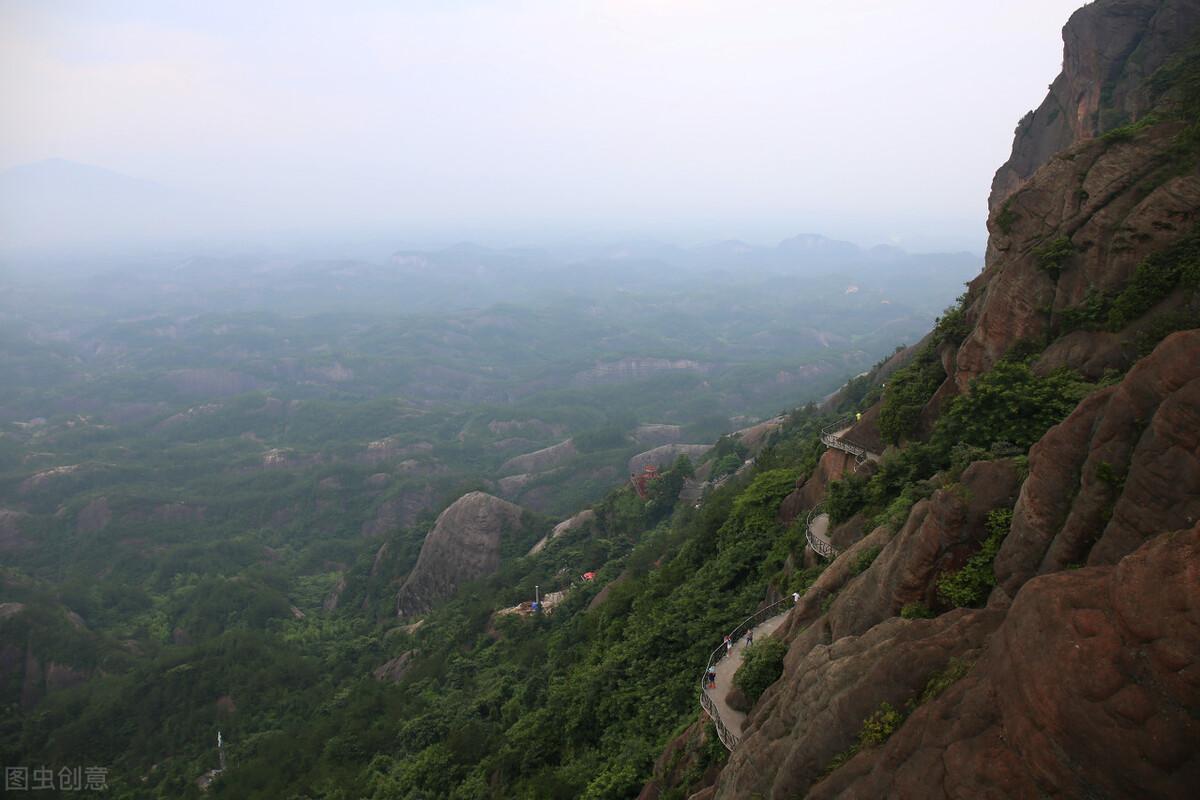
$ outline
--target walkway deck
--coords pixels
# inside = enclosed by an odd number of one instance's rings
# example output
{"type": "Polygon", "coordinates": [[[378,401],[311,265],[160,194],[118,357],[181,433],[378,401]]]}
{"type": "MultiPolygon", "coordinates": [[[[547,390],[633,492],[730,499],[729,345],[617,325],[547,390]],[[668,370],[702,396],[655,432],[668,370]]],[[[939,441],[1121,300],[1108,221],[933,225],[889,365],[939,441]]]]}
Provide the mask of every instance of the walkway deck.
{"type": "Polygon", "coordinates": [[[811,514],[807,523],[807,538],[809,545],[817,554],[827,558],[835,557],[838,552],[834,547],[829,536],[831,521],[828,513],[819,512],[819,505],[815,515],[811,514]]]}
{"type": "Polygon", "coordinates": [[[866,461],[878,462],[882,456],[869,451],[864,447],[849,442],[844,437],[855,424],[852,418],[847,417],[823,429],[820,436],[822,443],[829,447],[835,448],[854,456],[856,463],[855,469],[866,461]]]}
{"type": "MultiPolygon", "coordinates": [[[[734,644],[728,655],[716,662],[715,669],[717,675],[715,688],[709,688],[705,683],[702,690],[707,701],[702,704],[717,724],[718,733],[722,743],[731,751],[740,741],[746,714],[729,707],[726,700],[732,685],[733,676],[741,665],[747,644],[744,637],[740,637],[734,644]]],[[[771,617],[751,629],[755,641],[767,637],[781,626],[791,608],[790,597],[787,604],[788,610],[771,617]]]]}

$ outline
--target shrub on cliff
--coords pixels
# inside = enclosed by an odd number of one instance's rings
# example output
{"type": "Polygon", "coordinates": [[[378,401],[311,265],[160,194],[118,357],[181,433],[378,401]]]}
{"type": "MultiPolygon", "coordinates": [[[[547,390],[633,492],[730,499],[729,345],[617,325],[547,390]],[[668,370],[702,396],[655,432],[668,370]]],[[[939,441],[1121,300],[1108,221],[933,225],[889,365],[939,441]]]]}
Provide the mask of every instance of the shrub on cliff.
{"type": "Polygon", "coordinates": [[[1067,416],[1093,387],[1079,379],[1077,375],[1067,370],[1061,370],[1040,378],[1024,363],[1000,362],[989,372],[971,382],[970,393],[956,398],[939,422],[935,439],[948,450],[955,442],[988,449],[997,442],[1007,442],[1023,450],[1032,445],[1052,426],[1067,416]]]}
{"type": "Polygon", "coordinates": [[[765,690],[781,676],[783,668],[783,661],[787,648],[782,641],[772,638],[767,638],[756,642],[746,648],[743,661],[733,678],[733,685],[743,693],[752,705],[765,690]]]}
{"type": "Polygon", "coordinates": [[[989,534],[980,551],[970,558],[962,568],[956,571],[943,574],[937,581],[938,594],[945,601],[955,607],[980,606],[996,582],[993,566],[993,561],[1011,525],[1013,513],[1011,509],[997,509],[989,512],[986,524],[989,534]]]}
{"type": "Polygon", "coordinates": [[[879,418],[879,430],[886,440],[893,444],[899,444],[901,440],[912,436],[917,430],[922,409],[946,377],[939,358],[933,348],[926,347],[911,363],[895,373],[886,388],[879,418]]]}

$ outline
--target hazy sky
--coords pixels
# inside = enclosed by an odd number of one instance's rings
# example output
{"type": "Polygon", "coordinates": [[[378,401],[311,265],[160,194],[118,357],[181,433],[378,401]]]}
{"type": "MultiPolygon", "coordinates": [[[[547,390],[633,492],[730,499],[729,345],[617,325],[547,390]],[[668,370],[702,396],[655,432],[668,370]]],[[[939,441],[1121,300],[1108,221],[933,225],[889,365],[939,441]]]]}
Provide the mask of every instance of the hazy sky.
{"type": "Polygon", "coordinates": [[[736,237],[764,242],[804,231],[919,248],[982,247],[986,197],[992,174],[1007,155],[1017,119],[1040,102],[1061,65],[1061,27],[1080,0],[824,0],[617,0],[586,2],[563,0],[387,2],[73,2],[0,0],[0,168],[55,157],[93,164],[221,200],[212,212],[265,228],[385,231],[409,239],[430,235],[513,241],[575,233],[637,233],[696,241],[736,237]]]}

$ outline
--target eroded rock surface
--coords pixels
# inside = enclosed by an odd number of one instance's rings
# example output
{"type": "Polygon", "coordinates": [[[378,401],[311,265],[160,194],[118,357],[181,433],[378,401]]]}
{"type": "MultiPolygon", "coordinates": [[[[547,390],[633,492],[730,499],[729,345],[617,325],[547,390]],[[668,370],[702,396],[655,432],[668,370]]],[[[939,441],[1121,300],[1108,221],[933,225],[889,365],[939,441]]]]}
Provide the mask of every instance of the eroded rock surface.
{"type": "Polygon", "coordinates": [[[712,448],[712,444],[666,444],[632,456],[627,465],[628,471],[634,474],[641,473],[644,467],[651,464],[661,469],[671,466],[679,456],[684,455],[693,460],[700,458],[712,448]]]}
{"type": "Polygon", "coordinates": [[[1089,139],[1110,128],[1139,118],[1151,109],[1152,98],[1146,92],[1144,83],[1171,55],[1187,44],[1200,19],[1200,7],[1189,0],[1120,0],[1078,10],[1064,28],[1064,65],[1042,104],[1018,123],[1011,158],[995,173],[988,207],[997,209],[1013,191],[1056,154],[1081,140],[1089,139]]]}
{"type": "Polygon", "coordinates": [[[1003,615],[989,610],[958,611],[930,620],[891,619],[859,636],[849,636],[801,652],[793,645],[785,660],[785,674],[804,676],[802,680],[779,681],[769,688],[747,720],[743,741],[733,753],[717,784],[716,798],[743,798],[757,795],[781,799],[801,796],[824,773],[836,756],[855,742],[863,721],[885,702],[898,709],[910,698],[919,694],[931,676],[954,658],[978,650],[1003,615]]]}
{"type": "Polygon", "coordinates": [[[1093,567],[1034,578],[1017,596],[1003,623],[970,673],[933,702],[918,708],[883,747],[864,751],[811,790],[810,797],[1003,797],[1188,798],[1200,783],[1200,572],[1200,528],[1156,537],[1115,566],[1093,567]]]}
{"type": "Polygon", "coordinates": [[[529,551],[527,555],[533,555],[539,552],[551,541],[594,520],[596,515],[592,509],[586,509],[557,524],[548,535],[537,542],[529,551]]]}
{"type": "Polygon", "coordinates": [[[389,660],[382,665],[373,670],[372,674],[377,680],[397,683],[401,682],[411,668],[412,662],[419,652],[415,650],[408,650],[396,657],[389,660]]]}
{"type": "Polygon", "coordinates": [[[1001,586],[1011,597],[1028,578],[1077,564],[1112,564],[1161,531],[1183,528],[1200,520],[1200,329],[1173,334],[1130,371],[1119,385],[1099,391],[1083,401],[1065,421],[1048,432],[1029,452],[1030,473],[1015,508],[1012,528],[994,565],[1001,586]]]}
{"type": "Polygon", "coordinates": [[[830,482],[840,479],[844,474],[853,470],[855,466],[854,456],[839,450],[829,448],[822,455],[815,470],[797,489],[786,497],[781,505],[779,515],[781,523],[789,524],[807,509],[814,508],[824,497],[826,488],[830,482]]]}
{"type": "Polygon", "coordinates": [[[521,528],[523,510],[518,506],[485,493],[476,491],[464,495],[440,514],[435,525],[426,538],[415,566],[398,593],[397,608],[399,616],[411,616],[429,611],[441,600],[450,596],[461,584],[493,573],[499,568],[501,540],[506,534],[512,534],[521,528]]]}
{"type": "Polygon", "coordinates": [[[511,458],[502,464],[499,473],[509,475],[523,473],[533,473],[542,472],[566,464],[575,458],[579,454],[572,439],[568,439],[555,445],[511,458]]]}

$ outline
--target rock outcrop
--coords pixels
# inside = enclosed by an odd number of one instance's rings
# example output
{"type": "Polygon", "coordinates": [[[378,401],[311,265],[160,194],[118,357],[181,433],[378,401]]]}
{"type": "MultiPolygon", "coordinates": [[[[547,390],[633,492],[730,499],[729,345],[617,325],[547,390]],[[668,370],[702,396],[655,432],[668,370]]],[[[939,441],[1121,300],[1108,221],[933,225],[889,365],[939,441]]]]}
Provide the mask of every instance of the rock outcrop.
{"type": "Polygon", "coordinates": [[[693,774],[699,772],[699,778],[685,784],[689,790],[697,791],[711,787],[720,770],[714,765],[702,770],[705,762],[704,751],[711,746],[709,728],[702,720],[691,725],[669,743],[654,765],[654,776],[638,796],[637,800],[659,800],[665,786],[677,786],[686,781],[693,774]]]}
{"type": "Polygon", "coordinates": [[[775,417],[737,431],[732,434],[753,455],[758,453],[766,444],[773,433],[782,428],[785,422],[784,417],[775,417]]]}
{"type": "Polygon", "coordinates": [[[389,660],[372,671],[373,677],[378,680],[387,682],[398,683],[402,681],[412,666],[412,662],[419,652],[415,650],[408,650],[396,657],[389,660]]]}
{"type": "Polygon", "coordinates": [[[652,447],[664,444],[678,443],[683,434],[683,427],[678,425],[653,423],[640,425],[633,431],[633,436],[638,445],[645,447],[652,447]]]}
{"type": "Polygon", "coordinates": [[[555,445],[511,458],[502,464],[499,471],[503,475],[510,475],[542,472],[568,463],[579,454],[572,439],[568,439],[555,445]]]}
{"type": "Polygon", "coordinates": [[[80,510],[76,518],[76,532],[82,535],[88,535],[100,532],[108,525],[112,518],[112,514],[107,499],[103,497],[99,497],[89,503],[80,510]]]}
{"type": "MultiPolygon", "coordinates": [[[[957,391],[965,390],[970,380],[989,369],[1017,343],[1047,341],[1065,312],[1083,305],[1091,297],[1123,288],[1147,255],[1162,250],[1188,233],[1200,217],[1200,177],[1193,171],[1158,182],[1152,181],[1175,145],[1181,126],[1164,123],[1150,128],[1131,141],[1115,144],[1101,139],[1084,142],[1038,170],[989,221],[991,234],[986,269],[971,285],[971,300],[966,312],[974,327],[946,365],[957,391]],[[1066,248],[1060,272],[1044,268],[1046,243],[1061,240],[1066,248]]],[[[1046,355],[1058,366],[1078,367],[1092,373],[1107,367],[1128,368],[1130,354],[1120,346],[1121,339],[1089,332],[1069,343],[1054,344],[1046,355]]]]}
{"type": "Polygon", "coordinates": [[[996,210],[1034,172],[1061,151],[1082,140],[1091,139],[1108,129],[1142,118],[1153,106],[1154,99],[1147,89],[1147,79],[1175,53],[1189,43],[1200,22],[1200,7],[1190,0],[1120,0],[1087,7],[1075,12],[1064,28],[1064,51],[1063,68],[1042,104],[1019,122],[1010,159],[999,169],[993,181],[989,207],[996,210]]]}
{"type": "Polygon", "coordinates": [[[1200,724],[1194,712],[1200,707],[1200,526],[1157,537],[1116,564],[1037,577],[1022,590],[973,669],[936,700],[918,708],[884,746],[862,752],[809,791],[808,797],[1040,797],[1053,796],[1189,798],[1200,783],[1200,724]]]}
{"type": "Polygon", "coordinates": [[[528,555],[534,555],[539,552],[551,541],[594,520],[596,516],[592,509],[586,509],[559,523],[552,529],[551,533],[541,539],[529,550],[528,555]]]}
{"type": "Polygon", "coordinates": [[[712,444],[666,444],[638,454],[629,459],[627,466],[629,472],[635,474],[641,473],[645,466],[653,465],[661,469],[668,467],[681,455],[685,455],[694,460],[702,456],[712,448],[712,444]]]}
{"type": "Polygon", "coordinates": [[[815,469],[781,504],[779,515],[782,524],[789,524],[807,509],[814,508],[824,496],[826,488],[830,482],[840,479],[845,473],[853,471],[855,466],[854,457],[840,450],[830,449],[823,453],[815,469]]]}
{"type": "Polygon", "coordinates": [[[769,690],[770,713],[764,713],[762,699],[746,721],[750,734],[731,755],[717,785],[716,798],[761,797],[779,799],[805,796],[806,791],[854,742],[863,722],[885,703],[894,708],[903,708],[907,700],[920,694],[930,677],[955,657],[965,657],[981,648],[1003,616],[997,612],[960,610],[929,620],[907,620],[894,617],[859,636],[847,636],[800,653],[792,648],[785,661],[785,674],[803,676],[803,680],[780,681],[769,690]]]}
{"type": "Polygon", "coordinates": [[[461,584],[493,573],[500,567],[502,539],[516,533],[522,526],[523,510],[518,506],[477,490],[461,497],[439,515],[435,525],[426,538],[415,566],[397,594],[397,611],[399,616],[412,616],[428,612],[440,601],[452,595],[461,584]]]}
{"type": "Polygon", "coordinates": [[[0,552],[9,552],[23,549],[29,545],[30,541],[22,535],[20,522],[28,515],[22,512],[10,509],[0,508],[0,552]]]}
{"type": "Polygon", "coordinates": [[[1051,430],[1029,451],[1030,472],[1015,508],[1012,529],[996,559],[995,570],[1001,589],[1012,597],[1028,578],[1080,564],[1113,564],[1162,531],[1188,527],[1200,519],[1200,329],[1173,334],[1131,369],[1119,385],[1100,390],[1085,400],[1064,422],[1051,430]]]}
{"type": "MultiPolygon", "coordinates": [[[[1032,369],[1042,376],[1063,366],[1111,384],[1095,391],[1029,450],[1028,462],[1006,458],[973,463],[958,478],[936,476],[933,496],[915,503],[901,529],[865,531],[863,519],[846,523],[848,551],[834,560],[792,610],[779,635],[788,645],[783,674],[749,711],[740,743],[715,781],[692,799],[756,797],[1191,797],[1200,780],[1200,328],[1163,337],[1148,355],[1139,337],[1157,315],[1195,310],[1195,289],[1168,286],[1139,318],[1066,333],[1063,321],[1091,300],[1124,290],[1148,257],[1177,246],[1200,224],[1200,176],[1195,161],[1179,157],[1189,123],[1170,112],[1170,89],[1149,77],[1193,44],[1200,29],[1200,4],[1190,0],[1100,0],[1076,12],[1064,30],[1065,64],[1045,103],[1019,126],[1012,156],[993,184],[987,265],[969,289],[959,334],[941,339],[937,353],[948,376],[921,415],[924,434],[954,397],[1019,346],[1037,354],[1032,369]],[[984,608],[947,609],[936,582],[981,549],[989,510],[1013,508],[1012,525],[994,561],[996,584],[984,608]],[[889,708],[894,712],[882,736],[867,737],[867,720],[889,708]],[[1113,127],[1140,120],[1147,124],[1105,138],[1113,127]],[[1047,260],[1048,243],[1061,245],[1053,263],[1047,260]]],[[[814,473],[786,501],[780,515],[785,522],[821,500],[827,484],[847,468],[839,454],[826,453],[814,473]]],[[[863,415],[861,435],[872,434],[873,410],[863,415]]]]}

